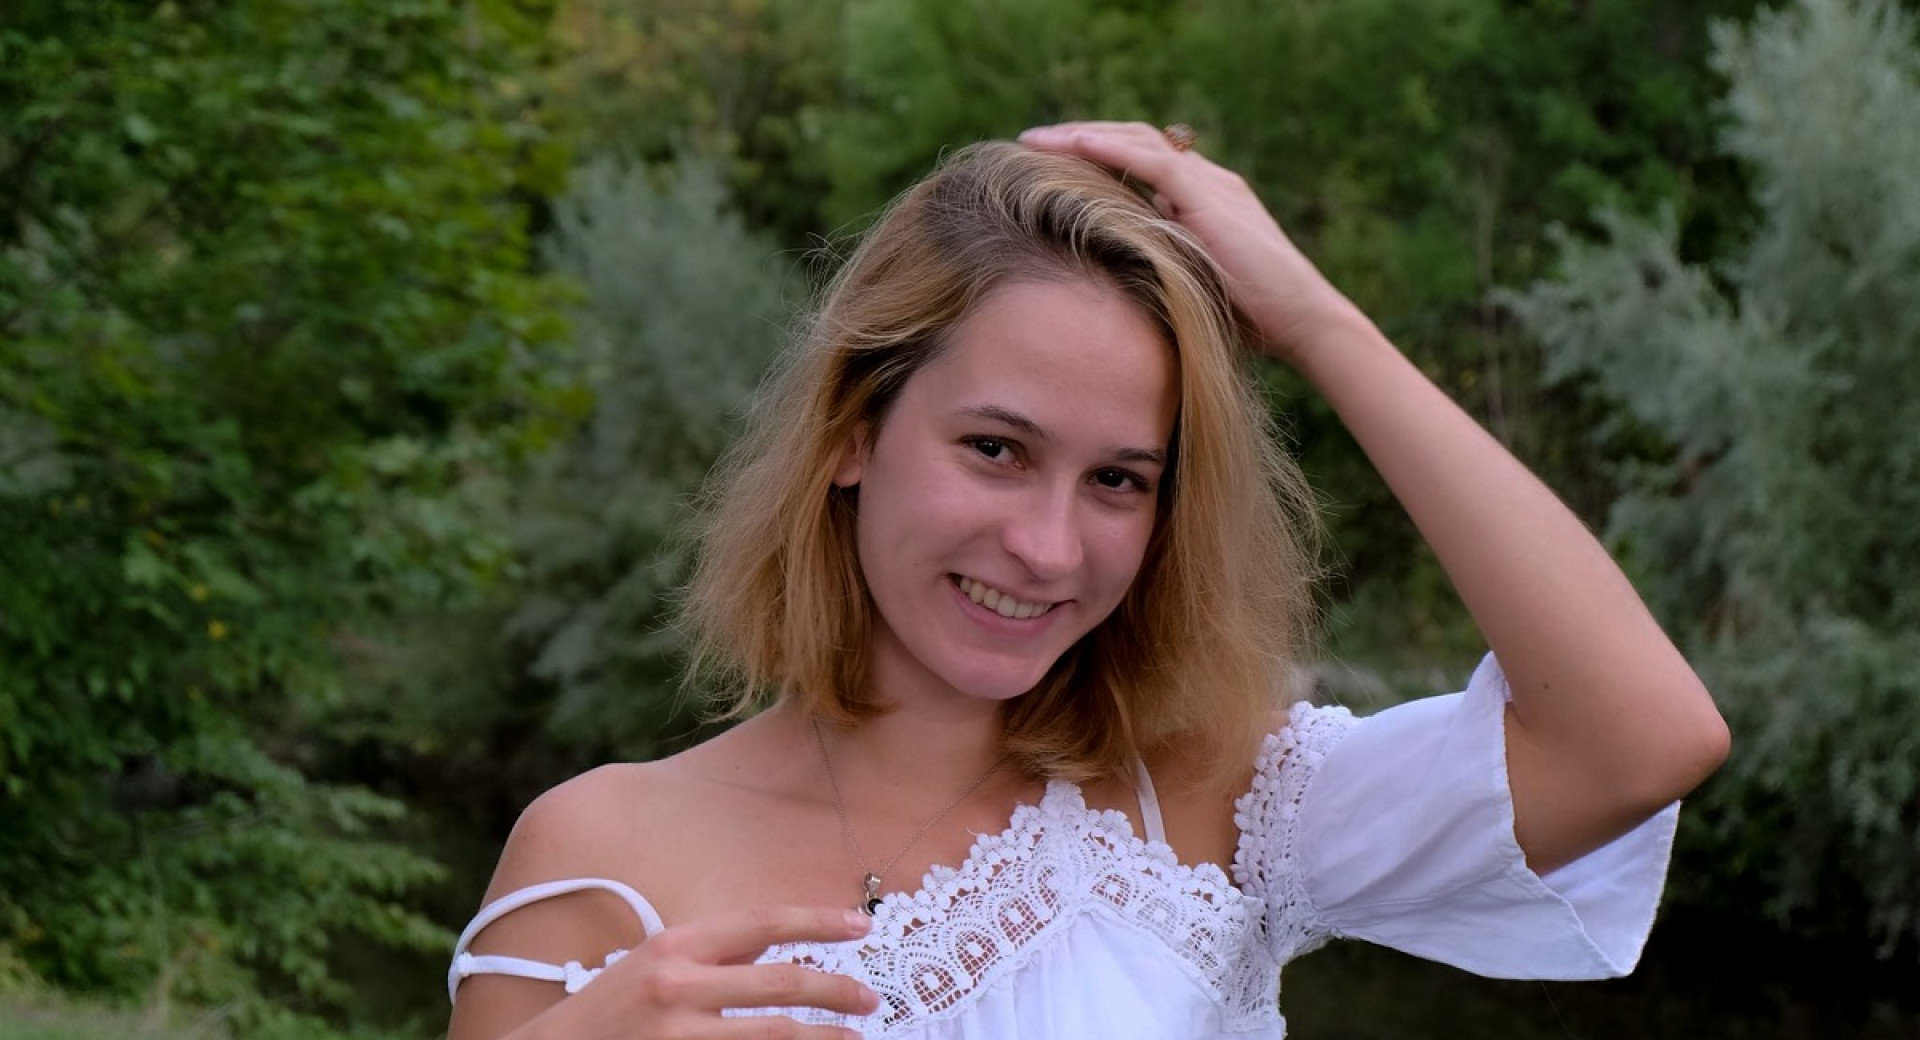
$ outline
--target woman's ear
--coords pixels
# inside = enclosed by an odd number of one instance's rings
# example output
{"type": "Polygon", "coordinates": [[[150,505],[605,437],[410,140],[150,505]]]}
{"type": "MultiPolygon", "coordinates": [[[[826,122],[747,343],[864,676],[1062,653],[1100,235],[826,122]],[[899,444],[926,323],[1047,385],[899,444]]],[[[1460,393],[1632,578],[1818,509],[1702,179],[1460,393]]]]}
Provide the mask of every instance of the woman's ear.
{"type": "Polygon", "coordinates": [[[870,449],[871,427],[869,423],[861,422],[854,429],[843,447],[840,459],[833,474],[832,483],[842,489],[856,487],[861,481],[870,449]]]}

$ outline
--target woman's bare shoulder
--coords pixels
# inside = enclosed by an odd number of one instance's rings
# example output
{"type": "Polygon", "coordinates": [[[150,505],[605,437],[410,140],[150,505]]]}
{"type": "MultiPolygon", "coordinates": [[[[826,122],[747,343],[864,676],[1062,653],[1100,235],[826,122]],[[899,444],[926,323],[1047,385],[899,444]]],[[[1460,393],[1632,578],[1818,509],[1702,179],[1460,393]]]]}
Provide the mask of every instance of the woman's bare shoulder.
{"type": "MultiPolygon", "coordinates": [[[[1145,758],[1161,805],[1167,837],[1182,862],[1212,862],[1227,870],[1234,859],[1239,833],[1235,818],[1236,801],[1252,786],[1255,763],[1262,735],[1249,735],[1244,747],[1232,749],[1237,766],[1224,770],[1219,764],[1220,749],[1198,746],[1190,742],[1174,742],[1145,758]]],[[[1285,725],[1284,713],[1275,713],[1278,725],[1285,725]]]]}
{"type": "MultiPolygon", "coordinates": [[[[532,801],[521,813],[504,847],[483,901],[487,923],[472,936],[468,952],[481,955],[501,955],[552,965],[603,966],[615,951],[632,949],[647,940],[648,924],[628,895],[591,882],[615,881],[648,899],[650,865],[633,858],[637,816],[661,796],[658,764],[618,764],[598,767],[555,786],[532,801]],[[589,887],[560,886],[501,915],[499,901],[537,885],[589,881],[589,887]]],[[[483,1035],[499,1035],[499,1024],[526,1021],[552,1005],[565,991],[551,983],[504,975],[482,974],[462,981],[449,1036],[471,1035],[476,1023],[490,1024],[483,1035]]]]}
{"type": "Polygon", "coordinates": [[[531,884],[582,877],[604,877],[625,872],[608,868],[632,862],[623,854],[632,843],[635,815],[646,813],[659,794],[656,763],[623,763],[601,766],[567,780],[537,797],[522,811],[509,836],[487,897],[489,901],[531,884]]]}
{"type": "Polygon", "coordinates": [[[716,819],[717,778],[750,768],[755,759],[750,723],[673,756],[650,762],[608,764],[589,770],[546,791],[525,808],[509,836],[487,898],[491,900],[523,887],[543,882],[588,877],[620,881],[646,894],[650,881],[677,875],[677,860],[699,846],[699,837],[716,819]],[[661,841],[668,834],[678,836],[676,841],[661,841]]]}
{"type": "Polygon", "coordinates": [[[1251,787],[1257,764],[1268,737],[1286,730],[1292,723],[1290,709],[1275,707],[1261,718],[1258,731],[1245,734],[1234,747],[1221,747],[1191,739],[1173,739],[1143,756],[1156,786],[1164,798],[1167,794],[1204,803],[1231,803],[1251,787]]]}

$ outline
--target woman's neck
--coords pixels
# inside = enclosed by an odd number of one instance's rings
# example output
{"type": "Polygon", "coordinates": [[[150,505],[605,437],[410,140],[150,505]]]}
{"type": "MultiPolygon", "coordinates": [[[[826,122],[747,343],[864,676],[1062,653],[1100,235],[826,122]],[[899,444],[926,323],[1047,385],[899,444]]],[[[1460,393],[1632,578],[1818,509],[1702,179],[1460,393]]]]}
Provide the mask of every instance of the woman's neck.
{"type": "Polygon", "coordinates": [[[820,739],[843,786],[888,787],[911,799],[922,792],[934,795],[956,791],[973,783],[1003,758],[998,703],[978,701],[964,704],[915,702],[895,703],[883,714],[852,727],[821,725],[820,739]]]}

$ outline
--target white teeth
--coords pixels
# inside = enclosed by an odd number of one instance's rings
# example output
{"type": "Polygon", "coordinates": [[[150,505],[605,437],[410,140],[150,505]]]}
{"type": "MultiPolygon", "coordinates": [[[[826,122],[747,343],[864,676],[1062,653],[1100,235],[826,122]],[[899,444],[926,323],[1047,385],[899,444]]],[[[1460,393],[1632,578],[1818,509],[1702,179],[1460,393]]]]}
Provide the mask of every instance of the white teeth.
{"type": "Polygon", "coordinates": [[[960,577],[957,585],[972,601],[1011,619],[1026,619],[1036,617],[1047,612],[1052,604],[1021,602],[1012,597],[972,579],[960,577]]]}

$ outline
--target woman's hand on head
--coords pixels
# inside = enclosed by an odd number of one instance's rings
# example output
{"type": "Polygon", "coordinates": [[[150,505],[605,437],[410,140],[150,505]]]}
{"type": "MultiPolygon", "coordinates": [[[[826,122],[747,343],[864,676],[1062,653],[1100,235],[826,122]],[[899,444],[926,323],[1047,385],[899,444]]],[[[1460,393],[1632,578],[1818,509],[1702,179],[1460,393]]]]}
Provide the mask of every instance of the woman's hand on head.
{"type": "Polygon", "coordinates": [[[1296,364],[1330,326],[1366,319],[1293,244],[1243,178],[1193,150],[1177,150],[1165,131],[1145,123],[1077,122],[1030,129],[1018,138],[1029,147],[1075,155],[1101,164],[1152,187],[1159,212],[1193,232],[1226,275],[1235,306],[1260,334],[1264,352],[1296,364]]]}
{"type": "Polygon", "coordinates": [[[794,942],[842,942],[866,935],[871,922],[853,910],[812,907],[773,907],[732,912],[668,927],[617,960],[575,995],[561,998],[554,984],[482,975],[465,981],[449,1036],[453,1040],[505,1037],[566,1037],[570,1040],[646,1040],[652,1038],[735,1040],[857,1040],[858,1031],[835,1026],[804,1025],[787,1016],[724,1017],[725,1008],[817,1008],[852,1016],[872,1014],[880,1004],[876,992],[855,979],[791,964],[755,964],[768,947],[794,942]],[[553,1002],[528,1019],[526,1005],[505,988],[525,995],[531,987],[553,1002]]]}

